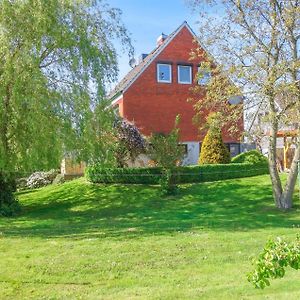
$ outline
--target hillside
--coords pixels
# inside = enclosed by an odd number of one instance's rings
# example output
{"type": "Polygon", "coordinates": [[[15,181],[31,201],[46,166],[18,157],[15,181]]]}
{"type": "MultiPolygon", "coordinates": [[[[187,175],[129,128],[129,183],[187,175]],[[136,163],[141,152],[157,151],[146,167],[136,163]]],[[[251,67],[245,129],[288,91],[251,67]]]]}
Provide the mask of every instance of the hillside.
{"type": "Polygon", "coordinates": [[[246,280],[246,273],[251,270],[251,258],[257,255],[269,238],[280,236],[293,239],[299,231],[300,221],[299,206],[287,213],[278,211],[274,208],[268,175],[257,177],[202,184],[182,185],[178,195],[167,198],[160,198],[158,188],[154,186],[122,185],[93,185],[81,179],[56,186],[52,186],[32,191],[20,192],[18,196],[23,207],[23,214],[17,218],[0,219],[0,285],[1,299],[142,299],[287,299],[300,299],[300,273],[289,269],[284,279],[273,281],[271,286],[263,291],[255,290],[246,280]]]}

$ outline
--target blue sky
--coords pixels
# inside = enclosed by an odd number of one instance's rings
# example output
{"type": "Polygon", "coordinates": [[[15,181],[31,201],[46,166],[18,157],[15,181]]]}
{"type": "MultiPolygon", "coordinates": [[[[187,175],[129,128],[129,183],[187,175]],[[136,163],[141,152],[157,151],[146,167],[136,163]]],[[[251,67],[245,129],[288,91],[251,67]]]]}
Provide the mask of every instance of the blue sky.
{"type": "MultiPolygon", "coordinates": [[[[116,7],[121,9],[123,13],[123,22],[131,34],[136,58],[142,53],[148,53],[155,48],[157,38],[162,32],[168,34],[172,32],[186,20],[196,33],[197,31],[197,25],[195,24],[197,20],[197,14],[192,12],[192,9],[187,4],[186,0],[109,0],[108,2],[111,7],[116,7]]],[[[120,71],[119,76],[120,80],[130,69],[128,62],[128,55],[125,53],[122,54],[120,45],[116,44],[119,55],[119,67],[120,71]]]]}

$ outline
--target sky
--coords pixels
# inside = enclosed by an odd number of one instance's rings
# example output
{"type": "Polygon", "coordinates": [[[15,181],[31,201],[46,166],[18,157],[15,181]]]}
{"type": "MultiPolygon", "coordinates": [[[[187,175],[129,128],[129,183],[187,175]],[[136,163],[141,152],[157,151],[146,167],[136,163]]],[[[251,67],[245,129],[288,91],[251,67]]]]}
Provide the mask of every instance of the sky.
{"type": "MultiPolygon", "coordinates": [[[[112,8],[113,7],[120,8],[123,13],[122,19],[126,27],[131,34],[133,45],[135,49],[135,58],[137,59],[143,53],[149,53],[155,48],[157,38],[161,33],[170,34],[185,21],[187,21],[194,31],[197,32],[197,27],[196,22],[198,17],[196,13],[193,13],[191,7],[189,7],[186,0],[106,0],[112,8]]],[[[117,51],[119,53],[119,79],[123,78],[131,68],[129,65],[128,57],[128,53],[123,53],[120,45],[116,44],[117,51]]]]}

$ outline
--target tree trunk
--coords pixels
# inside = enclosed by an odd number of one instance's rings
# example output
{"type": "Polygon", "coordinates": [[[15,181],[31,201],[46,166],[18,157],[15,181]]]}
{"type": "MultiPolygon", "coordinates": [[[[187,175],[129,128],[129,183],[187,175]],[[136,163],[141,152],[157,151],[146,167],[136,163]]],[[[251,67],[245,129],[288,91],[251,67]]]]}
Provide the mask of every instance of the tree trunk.
{"type": "Polygon", "coordinates": [[[279,208],[287,209],[291,208],[293,203],[292,199],[296,183],[298,172],[298,161],[300,158],[300,146],[298,141],[297,145],[290,170],[285,187],[280,199],[281,207],[279,208]]]}
{"type": "Polygon", "coordinates": [[[2,156],[3,164],[3,168],[8,170],[9,166],[9,161],[10,157],[9,144],[8,131],[9,125],[10,105],[11,92],[10,85],[7,85],[6,90],[6,94],[4,97],[3,106],[2,117],[1,132],[0,131],[1,136],[1,140],[3,152],[3,158],[2,156]]]}
{"type": "Polygon", "coordinates": [[[277,167],[276,159],[277,155],[276,151],[277,141],[278,121],[277,123],[276,117],[272,117],[274,118],[271,123],[271,128],[269,142],[269,168],[272,185],[273,196],[274,198],[276,207],[281,208],[281,200],[283,189],[282,191],[282,186],[277,167]]]}

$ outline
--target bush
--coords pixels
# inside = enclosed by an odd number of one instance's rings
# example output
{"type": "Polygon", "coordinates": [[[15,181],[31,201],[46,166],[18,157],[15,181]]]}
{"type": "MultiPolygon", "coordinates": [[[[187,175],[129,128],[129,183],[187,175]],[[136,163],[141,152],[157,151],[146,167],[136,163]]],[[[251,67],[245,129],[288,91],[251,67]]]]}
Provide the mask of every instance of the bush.
{"type": "Polygon", "coordinates": [[[158,166],[167,169],[171,169],[181,162],[184,156],[184,152],[183,149],[179,143],[179,129],[177,126],[179,121],[178,117],[175,122],[175,126],[169,134],[157,133],[153,133],[150,138],[150,142],[151,146],[149,147],[148,154],[152,160],[156,162],[158,166]]]}
{"type": "Polygon", "coordinates": [[[203,141],[199,160],[199,164],[228,164],[230,161],[230,155],[229,151],[225,145],[222,140],[221,132],[208,131],[203,141]]]}
{"type": "MultiPolygon", "coordinates": [[[[253,163],[236,163],[232,164],[215,164],[209,165],[187,166],[176,167],[172,169],[172,181],[174,184],[185,183],[191,183],[215,181],[229,179],[256,176],[266,174],[269,172],[267,163],[251,164],[253,163]]],[[[151,168],[117,168],[111,169],[103,168],[99,165],[95,165],[87,167],[86,176],[91,182],[98,183],[114,183],[137,184],[160,184],[164,169],[159,167],[151,168]]]]}
{"type": "Polygon", "coordinates": [[[149,147],[148,153],[151,159],[161,168],[161,177],[160,181],[161,191],[163,195],[169,195],[174,194],[177,189],[176,183],[174,180],[173,175],[174,171],[173,170],[177,164],[180,164],[184,156],[184,152],[182,148],[179,144],[179,130],[178,125],[180,121],[179,116],[176,116],[174,127],[169,134],[155,133],[151,134],[150,141],[151,147],[149,147]]]}
{"type": "Polygon", "coordinates": [[[57,170],[51,170],[48,172],[36,172],[31,175],[27,180],[27,184],[26,184],[28,188],[37,188],[41,187],[46,186],[52,183],[56,176],[57,176],[58,172],[57,170]]]}
{"type": "Polygon", "coordinates": [[[52,183],[53,184],[61,184],[65,182],[64,176],[61,174],[57,174],[55,178],[52,183]]]}
{"type": "Polygon", "coordinates": [[[138,156],[146,151],[146,141],[142,136],[138,128],[134,125],[125,120],[118,120],[115,124],[117,140],[117,145],[115,153],[117,163],[119,167],[127,167],[127,160],[130,159],[133,163],[138,156]]]}
{"type": "Polygon", "coordinates": [[[251,164],[260,163],[264,164],[268,163],[268,162],[267,158],[258,151],[256,150],[250,150],[252,151],[245,152],[238,155],[233,158],[232,159],[232,163],[253,163],[251,164]]]}
{"type": "Polygon", "coordinates": [[[19,178],[17,178],[16,183],[17,189],[19,190],[26,189],[27,185],[27,178],[23,177],[19,178]]]}
{"type": "Polygon", "coordinates": [[[229,151],[223,142],[219,119],[218,114],[211,114],[208,118],[209,129],[203,141],[199,160],[199,164],[226,164],[230,163],[230,155],[229,151]]]}
{"type": "Polygon", "coordinates": [[[86,170],[86,176],[91,182],[98,183],[121,183],[130,184],[128,183],[137,184],[159,184],[161,176],[161,168],[156,167],[154,168],[104,168],[99,164],[95,164],[97,165],[89,166],[86,170]]]}
{"type": "Polygon", "coordinates": [[[0,216],[12,216],[14,215],[20,211],[20,206],[17,200],[14,195],[14,193],[16,189],[16,185],[15,181],[12,177],[8,176],[1,172],[0,173],[0,216]]]}
{"type": "Polygon", "coordinates": [[[178,188],[176,184],[177,183],[174,175],[174,171],[172,167],[172,169],[164,169],[164,167],[161,171],[161,177],[159,182],[160,184],[161,194],[164,196],[169,195],[173,195],[177,192],[178,188]]]}

